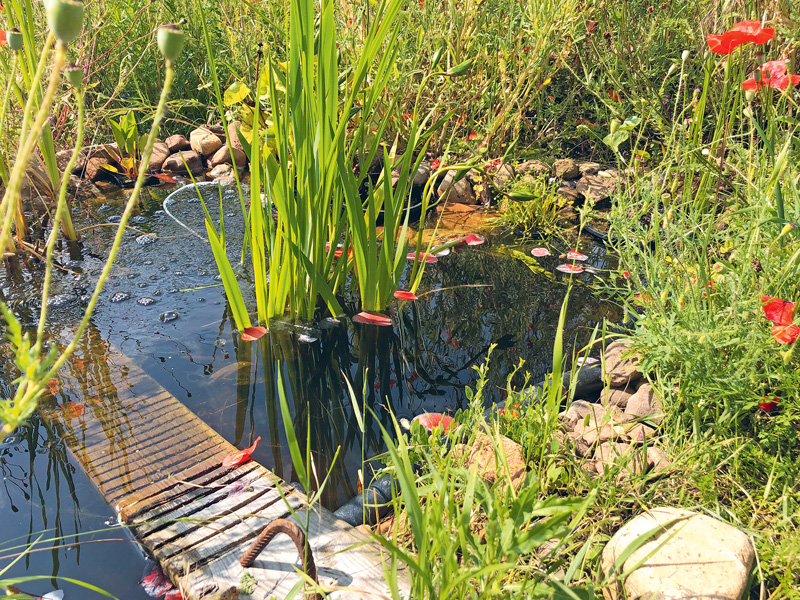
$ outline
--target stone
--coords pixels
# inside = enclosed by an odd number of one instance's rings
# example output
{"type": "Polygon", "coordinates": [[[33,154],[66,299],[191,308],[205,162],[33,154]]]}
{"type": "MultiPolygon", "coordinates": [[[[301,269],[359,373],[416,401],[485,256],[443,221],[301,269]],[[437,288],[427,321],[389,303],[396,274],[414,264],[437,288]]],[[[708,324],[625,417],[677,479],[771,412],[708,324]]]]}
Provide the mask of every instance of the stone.
{"type": "Polygon", "coordinates": [[[573,430],[575,426],[579,421],[583,421],[587,415],[591,415],[592,420],[602,416],[604,409],[603,405],[595,404],[582,400],[577,400],[572,402],[564,414],[564,418],[568,429],[573,430]]]}
{"type": "Polygon", "coordinates": [[[575,453],[578,457],[589,457],[592,453],[592,448],[583,438],[581,433],[572,431],[568,433],[568,438],[573,442],[575,453]]]}
{"type": "Polygon", "coordinates": [[[440,198],[444,201],[470,205],[476,203],[476,198],[471,185],[465,176],[456,181],[458,171],[451,170],[446,173],[444,178],[437,188],[437,192],[440,198]]]}
{"type": "Polygon", "coordinates": [[[110,160],[101,156],[95,156],[87,160],[84,173],[84,178],[88,179],[93,182],[94,182],[107,177],[105,169],[103,169],[102,165],[108,165],[112,164],[110,160]]]}
{"type": "Polygon", "coordinates": [[[660,423],[663,417],[661,404],[651,385],[644,383],[637,389],[636,393],[629,398],[625,409],[625,413],[634,416],[646,418],[656,423],[660,423]]]}
{"type": "Polygon", "coordinates": [[[454,449],[456,456],[466,456],[468,465],[478,464],[478,473],[487,483],[492,484],[500,480],[505,480],[506,476],[510,477],[513,487],[518,490],[527,475],[526,465],[520,444],[502,435],[493,438],[484,434],[477,436],[471,447],[454,449]],[[501,457],[498,465],[496,453],[501,457]],[[504,460],[508,467],[506,472],[504,460]]]}
{"type": "Polygon", "coordinates": [[[425,185],[428,181],[430,177],[431,171],[431,167],[430,163],[426,162],[421,162],[414,175],[412,183],[412,187],[421,187],[425,185]]]}
{"type": "Polygon", "coordinates": [[[748,536],[737,528],[709,516],[678,508],[663,508],[659,506],[635,517],[616,532],[602,552],[601,567],[606,576],[612,576],[612,585],[602,589],[606,600],[615,600],[619,598],[671,600],[699,599],[740,600],[747,591],[748,577],[755,558],[755,550],[748,536]],[[612,573],[614,564],[623,553],[642,536],[660,527],[659,531],[639,547],[612,573]],[[630,570],[639,563],[643,563],[622,581],[615,577],[630,570]]]}
{"type": "Polygon", "coordinates": [[[601,444],[596,448],[594,456],[596,471],[602,475],[606,469],[612,468],[617,462],[623,463],[619,474],[625,478],[629,477],[633,474],[638,475],[645,473],[647,469],[647,463],[646,454],[641,450],[629,444],[620,442],[606,442],[601,444]]]}
{"type": "Polygon", "coordinates": [[[559,159],[554,162],[553,169],[553,173],[556,178],[566,180],[570,180],[575,179],[580,176],[580,172],[577,162],[571,159],[559,159]]]}
{"type": "Polygon", "coordinates": [[[584,161],[578,163],[578,168],[581,175],[596,175],[600,169],[600,163],[584,161]]]}
{"type": "Polygon", "coordinates": [[[540,176],[550,175],[551,171],[550,166],[543,162],[538,160],[528,160],[518,165],[515,170],[518,176],[531,175],[535,177],[540,176]]]}
{"type": "Polygon", "coordinates": [[[501,162],[490,172],[491,181],[496,188],[503,190],[514,180],[515,176],[514,170],[509,164],[501,162]]]}
{"type": "Polygon", "coordinates": [[[186,166],[188,165],[189,171],[194,175],[201,173],[204,170],[202,158],[197,152],[191,150],[189,151],[182,151],[169,156],[162,166],[162,170],[171,172],[177,174],[187,174],[187,170],[186,166]],[[186,165],[183,164],[185,159],[186,165]]]}
{"type": "Polygon", "coordinates": [[[611,423],[600,423],[591,420],[587,425],[583,421],[579,421],[576,425],[572,433],[579,435],[582,440],[590,446],[618,439],[619,433],[611,423]]]}
{"type": "Polygon", "coordinates": [[[157,141],[154,144],[152,153],[148,165],[148,170],[153,171],[160,171],[164,163],[171,153],[168,146],[165,142],[157,141]]]}
{"type": "Polygon", "coordinates": [[[591,201],[598,202],[609,199],[616,190],[617,185],[615,179],[606,178],[595,175],[585,175],[576,182],[576,191],[591,201]]]}
{"type": "MultiPolygon", "coordinates": [[[[652,439],[655,433],[654,429],[642,423],[633,423],[623,427],[625,434],[632,443],[649,443],[652,439]]],[[[625,415],[629,417],[633,415],[625,415]]]]}
{"type": "Polygon", "coordinates": [[[84,201],[93,200],[104,196],[103,192],[95,185],[90,181],[81,178],[73,174],[70,174],[67,189],[69,193],[76,199],[80,201],[84,201]]]}
{"type": "Polygon", "coordinates": [[[231,164],[224,163],[216,166],[211,169],[207,174],[211,179],[219,179],[219,178],[232,176],[233,172],[233,168],[231,164]]]}
{"type": "Polygon", "coordinates": [[[168,147],[170,154],[173,154],[179,151],[183,150],[187,150],[191,149],[191,145],[184,135],[180,134],[176,134],[168,137],[165,141],[168,147]]]}
{"type": "Polygon", "coordinates": [[[495,216],[492,212],[485,209],[480,205],[472,204],[470,205],[451,202],[444,204],[439,204],[436,208],[437,216],[441,217],[440,226],[441,230],[452,230],[453,234],[474,232],[491,226],[490,220],[495,216]]]}
{"type": "Polygon", "coordinates": [[[558,194],[568,202],[572,204],[579,204],[584,201],[584,196],[574,188],[567,186],[561,186],[557,191],[558,194]]]}
{"type": "MultiPolygon", "coordinates": [[[[73,149],[65,149],[56,153],[56,160],[59,171],[63,173],[72,157],[73,149]]],[[[72,170],[72,173],[79,173],[83,171],[86,165],[87,155],[85,151],[81,151],[78,155],[76,162],[72,170]]]]}
{"type": "Polygon", "coordinates": [[[627,389],[609,388],[605,388],[601,395],[601,399],[604,406],[614,406],[622,410],[624,410],[630,397],[633,395],[634,391],[628,391],[627,389]]]}
{"type": "Polygon", "coordinates": [[[232,164],[232,155],[238,168],[246,165],[247,159],[244,151],[235,148],[231,149],[226,146],[223,146],[212,155],[208,162],[209,166],[214,167],[223,164],[232,164]]]}
{"type": "Polygon", "coordinates": [[[623,358],[623,354],[629,354],[630,339],[610,343],[605,350],[605,375],[612,387],[623,387],[629,383],[634,382],[642,378],[642,374],[638,368],[638,360],[635,356],[632,358],[623,358]]]}
{"type": "Polygon", "coordinates": [[[241,127],[241,122],[237,120],[232,122],[228,124],[227,130],[230,141],[230,146],[236,150],[238,150],[245,154],[243,145],[242,144],[237,133],[241,127]]]}
{"type": "Polygon", "coordinates": [[[667,457],[664,451],[655,447],[648,447],[647,452],[648,469],[656,473],[666,470],[671,466],[671,462],[667,457]]]}
{"type": "Polygon", "coordinates": [[[189,140],[192,150],[198,154],[206,157],[212,155],[223,146],[223,142],[218,135],[207,127],[201,127],[191,131],[189,140]]]}

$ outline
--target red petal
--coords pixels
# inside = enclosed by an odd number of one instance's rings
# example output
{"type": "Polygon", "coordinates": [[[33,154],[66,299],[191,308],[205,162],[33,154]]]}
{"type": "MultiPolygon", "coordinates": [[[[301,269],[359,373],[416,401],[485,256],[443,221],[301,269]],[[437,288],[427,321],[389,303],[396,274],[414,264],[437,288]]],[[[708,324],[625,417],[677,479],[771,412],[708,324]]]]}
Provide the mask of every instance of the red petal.
{"type": "Polygon", "coordinates": [[[257,445],[261,438],[259,435],[250,447],[242,450],[235,451],[224,458],[222,464],[223,467],[229,467],[236,466],[248,461],[251,455],[255,450],[257,445]]]}
{"type": "Polygon", "coordinates": [[[485,238],[481,236],[476,234],[471,233],[465,236],[464,240],[468,246],[476,246],[485,243],[485,238]]]}
{"type": "Polygon", "coordinates": [[[394,292],[394,297],[401,300],[416,300],[419,298],[412,292],[399,290],[394,292]]]}
{"type": "Polygon", "coordinates": [[[556,267],[556,270],[566,273],[581,273],[585,270],[573,264],[563,264],[556,267]]]}
{"type": "Polygon", "coordinates": [[[252,327],[248,327],[243,330],[240,338],[244,341],[254,341],[259,339],[265,335],[268,331],[266,328],[258,326],[254,326],[252,327]]]}
{"type": "Polygon", "coordinates": [[[756,81],[754,76],[750,75],[752,76],[741,83],[742,88],[748,91],[756,91],[760,90],[763,85],[763,81],[756,81]]]}
{"type": "Polygon", "coordinates": [[[750,42],[761,45],[767,43],[774,37],[775,31],[773,28],[763,28],[760,21],[756,20],[746,20],[736,24],[725,34],[738,33],[742,34],[746,42],[750,42]]]}
{"type": "Polygon", "coordinates": [[[439,159],[434,159],[432,163],[431,164],[431,168],[434,169],[439,169],[439,168],[441,165],[441,163],[439,159]]]}
{"type": "Polygon", "coordinates": [[[800,327],[794,324],[790,324],[788,325],[773,325],[771,331],[774,338],[779,344],[793,344],[800,335],[800,327]]]}
{"type": "Polygon", "coordinates": [[[764,63],[760,69],[765,78],[779,78],[785,76],[787,73],[787,63],[783,60],[778,60],[776,61],[769,61],[764,63]]]}
{"type": "Polygon", "coordinates": [[[478,136],[479,135],[475,132],[470,132],[468,136],[468,140],[473,141],[471,140],[475,140],[478,136]]]}
{"type": "Polygon", "coordinates": [[[7,44],[6,33],[5,31],[1,30],[0,31],[0,46],[6,45],[7,44]]]}
{"type": "Polygon", "coordinates": [[[549,255],[550,253],[548,249],[544,248],[535,248],[531,250],[531,254],[536,257],[544,257],[549,255]]]}
{"type": "Polygon", "coordinates": [[[442,426],[444,432],[447,432],[447,430],[456,428],[459,424],[454,421],[452,417],[444,415],[440,413],[425,413],[416,416],[412,421],[415,421],[430,431],[432,431],[440,425],[442,426]]]}
{"type": "Polygon", "coordinates": [[[370,312],[360,312],[353,317],[353,321],[357,323],[382,326],[391,326],[392,322],[391,318],[382,314],[370,312]]]}
{"type": "Polygon", "coordinates": [[[761,298],[763,311],[766,317],[775,324],[784,326],[792,324],[793,320],[793,314],[795,303],[786,301],[778,298],[762,295],[761,298]]]}
{"type": "Polygon", "coordinates": [[[765,401],[759,402],[758,406],[763,410],[768,413],[769,413],[776,409],[778,405],[778,400],[777,398],[771,401],[765,401]]]}
{"type": "Polygon", "coordinates": [[[407,260],[414,260],[416,255],[416,257],[419,262],[425,262],[430,264],[437,263],[438,259],[433,255],[427,254],[420,252],[418,256],[416,252],[411,252],[407,254],[407,260]]]}

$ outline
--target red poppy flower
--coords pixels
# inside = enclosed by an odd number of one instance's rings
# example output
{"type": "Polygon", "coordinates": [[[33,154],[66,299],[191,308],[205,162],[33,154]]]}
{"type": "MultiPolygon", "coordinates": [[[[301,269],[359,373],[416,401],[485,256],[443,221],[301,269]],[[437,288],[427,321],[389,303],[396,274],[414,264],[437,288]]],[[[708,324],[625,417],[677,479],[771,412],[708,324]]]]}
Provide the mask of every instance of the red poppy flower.
{"type": "Polygon", "coordinates": [[[628,279],[630,276],[629,272],[627,271],[623,271],[623,277],[626,279],[628,279]]]}
{"type": "MultiPolygon", "coordinates": [[[[6,33],[4,30],[0,30],[0,46],[7,45],[7,42],[6,33]]],[[[0,8],[4,8],[1,5],[0,8]]]]}
{"type": "Polygon", "coordinates": [[[765,315],[769,320],[778,325],[787,325],[792,324],[794,311],[796,303],[787,301],[774,297],[763,295],[761,297],[763,311],[765,315]]]}
{"type": "Polygon", "coordinates": [[[236,466],[248,461],[253,452],[254,452],[261,437],[258,435],[251,447],[236,451],[228,455],[223,459],[222,466],[227,467],[236,466]]]}
{"type": "Polygon", "coordinates": [[[747,20],[736,24],[729,30],[723,34],[717,35],[711,34],[707,36],[707,42],[711,51],[718,54],[728,55],[738,46],[747,43],[764,44],[770,41],[774,36],[775,30],[771,28],[762,28],[760,21],[754,20],[747,20]]]}
{"type": "Polygon", "coordinates": [[[388,326],[392,325],[392,321],[390,317],[378,313],[368,312],[360,312],[353,317],[353,321],[357,323],[364,324],[384,326],[388,326]]]}
{"type": "Polygon", "coordinates": [[[412,422],[418,422],[421,426],[425,427],[428,431],[432,431],[441,425],[444,432],[458,427],[458,423],[454,421],[452,417],[438,413],[424,413],[413,418],[412,422]]]}
{"type": "Polygon", "coordinates": [[[394,292],[394,297],[401,300],[417,300],[418,298],[413,292],[407,291],[399,290],[394,292]]]}
{"type": "Polygon", "coordinates": [[[611,100],[615,102],[619,102],[620,98],[618,94],[612,89],[611,88],[608,92],[608,96],[611,100]]]}
{"type": "Polygon", "coordinates": [[[771,332],[774,339],[781,344],[793,344],[800,335],[800,327],[794,324],[790,324],[788,325],[772,325],[771,332]]]}
{"type": "Polygon", "coordinates": [[[244,341],[256,341],[262,337],[266,334],[268,330],[266,328],[258,326],[253,327],[248,327],[243,330],[242,329],[241,338],[244,341]]]}
{"type": "Polygon", "coordinates": [[[522,49],[524,52],[529,50],[530,48],[530,46],[528,45],[522,48],[524,49],[522,49]]]}
{"type": "Polygon", "coordinates": [[[768,413],[770,413],[778,407],[778,399],[776,398],[769,401],[765,401],[759,402],[758,406],[763,410],[768,413]]]}
{"type": "Polygon", "coordinates": [[[477,139],[478,135],[477,133],[473,131],[474,132],[470,132],[467,139],[471,141],[477,139]]]}
{"type": "Polygon", "coordinates": [[[441,165],[441,163],[439,159],[437,158],[432,161],[431,166],[432,169],[438,169],[441,165]]]}
{"type": "Polygon", "coordinates": [[[748,91],[757,91],[766,86],[783,91],[800,84],[800,75],[791,75],[787,74],[788,71],[786,61],[780,60],[776,61],[770,61],[763,64],[760,70],[760,76],[757,80],[755,73],[741,84],[744,89],[748,91]]]}

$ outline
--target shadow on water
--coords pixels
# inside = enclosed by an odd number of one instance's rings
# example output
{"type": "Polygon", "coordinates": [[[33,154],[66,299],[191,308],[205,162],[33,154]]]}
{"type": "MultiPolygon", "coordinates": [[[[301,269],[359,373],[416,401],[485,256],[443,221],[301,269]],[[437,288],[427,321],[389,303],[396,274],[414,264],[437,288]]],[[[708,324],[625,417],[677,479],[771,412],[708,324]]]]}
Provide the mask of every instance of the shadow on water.
{"type": "MultiPolygon", "coordinates": [[[[534,382],[549,370],[555,329],[568,277],[554,271],[564,247],[550,246],[554,256],[533,261],[526,246],[460,247],[427,269],[416,302],[394,302],[387,312],[393,317],[393,327],[360,326],[347,317],[302,324],[273,320],[268,335],[255,342],[244,342],[234,327],[207,243],[203,239],[202,209],[191,189],[167,207],[191,232],[164,213],[164,192],[152,189],[143,198],[86,337],[41,408],[40,415],[0,448],[0,464],[4,477],[0,512],[10,516],[0,538],[0,569],[5,565],[3,551],[13,538],[32,541],[40,530],[56,528],[57,538],[47,561],[43,552],[32,554],[27,565],[15,565],[14,574],[47,574],[83,578],[124,598],[146,598],[138,583],[144,563],[128,541],[75,545],[76,539],[126,538],[122,532],[88,533],[108,527],[114,516],[66,446],[72,446],[95,480],[118,476],[124,489],[133,489],[142,481],[138,471],[147,461],[148,440],[131,435],[130,420],[141,418],[135,407],[123,410],[120,395],[129,393],[128,369],[135,366],[168,391],[235,446],[244,447],[263,437],[253,457],[287,481],[296,480],[280,415],[279,392],[285,395],[301,448],[310,447],[314,461],[312,472],[320,482],[331,472],[321,503],[334,509],[357,493],[357,475],[363,460],[384,451],[378,425],[368,412],[362,437],[355,410],[371,412],[387,428],[391,413],[408,419],[424,411],[453,412],[467,405],[466,387],[475,384],[476,370],[493,348],[484,399],[487,404],[503,399],[507,378],[522,359],[534,382]],[[80,453],[100,435],[111,450],[102,458],[80,453]],[[355,390],[358,404],[351,402],[347,383],[355,390]]],[[[63,340],[79,318],[111,238],[124,198],[108,199],[84,215],[83,250],[79,261],[66,246],[57,257],[70,274],[57,277],[51,300],[51,337],[63,340]]],[[[598,296],[592,283],[615,265],[604,249],[586,242],[581,247],[595,271],[576,276],[565,330],[568,342],[578,349],[589,340],[593,327],[604,319],[620,321],[618,309],[598,296]]],[[[0,274],[0,294],[30,328],[36,326],[39,267],[20,264],[0,274]]],[[[223,188],[229,250],[235,260],[242,234],[235,190],[223,188]]],[[[351,281],[341,297],[348,316],[359,311],[351,281]]],[[[3,356],[1,384],[7,396],[13,377],[10,356],[3,356]]],[[[179,428],[174,434],[183,446],[201,442],[179,428]]],[[[148,383],[137,382],[134,387],[146,402],[148,383]]],[[[212,206],[218,205],[213,188],[202,188],[212,206]]]]}

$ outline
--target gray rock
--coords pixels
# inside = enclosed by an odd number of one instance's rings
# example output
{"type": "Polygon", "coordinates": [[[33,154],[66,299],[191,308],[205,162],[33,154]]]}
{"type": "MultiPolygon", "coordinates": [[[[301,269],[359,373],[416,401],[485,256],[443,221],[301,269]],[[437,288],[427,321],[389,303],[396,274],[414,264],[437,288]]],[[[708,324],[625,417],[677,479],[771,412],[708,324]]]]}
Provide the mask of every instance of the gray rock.
{"type": "Polygon", "coordinates": [[[607,406],[614,406],[624,411],[630,397],[634,394],[633,390],[629,391],[624,389],[611,388],[609,389],[604,389],[601,396],[602,403],[607,406]]]}
{"type": "Polygon", "coordinates": [[[644,383],[637,389],[636,393],[629,398],[625,409],[625,413],[634,416],[646,418],[656,423],[660,423],[663,417],[661,404],[653,389],[649,384],[644,383]]]}
{"type": "Polygon", "coordinates": [[[616,190],[616,180],[610,178],[602,177],[595,175],[585,175],[576,182],[575,189],[586,198],[592,201],[597,202],[608,199],[616,190]]]}
{"type": "Polygon", "coordinates": [[[184,135],[179,134],[175,134],[167,138],[165,141],[168,147],[170,154],[173,154],[179,151],[184,150],[189,150],[191,147],[191,145],[184,135]]]}
{"type": "Polygon", "coordinates": [[[170,151],[168,145],[164,142],[160,141],[156,141],[148,164],[148,169],[152,171],[160,171],[165,161],[170,156],[170,151]]]}
{"type": "Polygon", "coordinates": [[[425,185],[428,181],[430,177],[431,169],[430,163],[426,162],[421,162],[414,176],[412,184],[413,187],[421,187],[425,185]]]}
{"type": "Polygon", "coordinates": [[[600,169],[600,164],[595,162],[579,162],[578,165],[579,171],[581,175],[596,175],[600,169]]]}
{"type": "Polygon", "coordinates": [[[754,548],[747,535],[735,527],[708,516],[677,508],[654,508],[628,521],[609,541],[601,555],[601,568],[607,577],[630,571],[636,564],[643,563],[623,580],[617,579],[603,592],[609,600],[624,598],[671,600],[699,599],[740,600],[746,592],[748,578],[755,556],[754,548]],[[613,574],[614,562],[640,537],[661,526],[661,530],[634,551],[613,574]]]}
{"type": "Polygon", "coordinates": [[[82,179],[73,174],[70,173],[67,191],[75,198],[81,201],[92,200],[102,197],[104,195],[99,188],[90,181],[82,179]]]}
{"type": "Polygon", "coordinates": [[[495,171],[490,173],[491,178],[494,185],[501,190],[505,189],[515,177],[514,169],[508,163],[501,163],[497,166],[495,171]]]}
{"type": "Polygon", "coordinates": [[[471,185],[465,177],[455,182],[457,171],[451,170],[446,173],[445,177],[438,187],[437,192],[442,200],[463,204],[476,204],[476,198],[471,185]]]}
{"type": "Polygon", "coordinates": [[[605,375],[611,386],[616,387],[623,387],[629,383],[634,382],[642,378],[642,374],[638,368],[638,360],[635,356],[631,358],[623,358],[623,354],[627,355],[630,354],[629,346],[632,342],[629,340],[623,340],[609,344],[605,352],[605,375]]]}
{"type": "Polygon", "coordinates": [[[219,178],[232,176],[233,172],[233,168],[231,164],[219,164],[211,169],[207,174],[211,179],[219,179],[219,178]]]}
{"type": "Polygon", "coordinates": [[[203,162],[201,156],[196,152],[191,150],[189,151],[183,151],[173,154],[167,158],[162,166],[162,170],[171,172],[177,174],[187,174],[186,164],[193,175],[200,174],[203,170],[203,162]],[[184,166],[183,158],[187,162],[184,166]]]}
{"type": "MultiPolygon", "coordinates": [[[[72,149],[65,149],[56,153],[56,160],[59,171],[63,173],[72,157],[73,151],[72,149]]],[[[83,171],[85,167],[87,159],[86,151],[82,151],[78,155],[76,162],[71,173],[79,173],[83,171]]]]}
{"type": "Polygon", "coordinates": [[[236,161],[237,168],[242,167],[247,164],[247,158],[243,150],[234,148],[231,150],[226,146],[222,146],[213,154],[209,160],[209,166],[214,167],[223,164],[232,164],[233,161],[231,157],[236,161]]]}
{"type": "Polygon", "coordinates": [[[545,163],[538,160],[528,160],[518,165],[515,170],[518,176],[528,175],[529,174],[535,177],[545,175],[550,175],[552,169],[545,163]]]}
{"type": "Polygon", "coordinates": [[[223,142],[217,134],[207,127],[201,127],[191,131],[189,140],[192,150],[200,155],[208,157],[212,155],[223,146],[223,142]]]}
{"type": "Polygon", "coordinates": [[[565,180],[571,180],[580,176],[580,172],[577,162],[571,159],[559,159],[554,162],[553,169],[553,173],[555,177],[565,180]]]}

